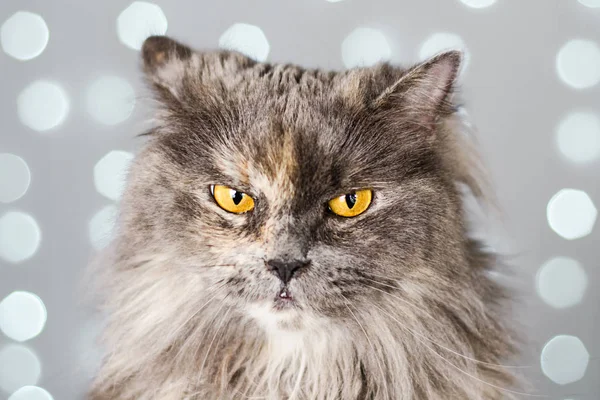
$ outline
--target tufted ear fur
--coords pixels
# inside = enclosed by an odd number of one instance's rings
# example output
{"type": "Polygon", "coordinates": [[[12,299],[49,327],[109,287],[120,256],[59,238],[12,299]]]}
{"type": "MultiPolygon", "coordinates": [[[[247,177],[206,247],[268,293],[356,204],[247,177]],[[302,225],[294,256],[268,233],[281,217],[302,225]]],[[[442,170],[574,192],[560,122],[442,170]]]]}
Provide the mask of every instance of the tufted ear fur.
{"type": "Polygon", "coordinates": [[[170,101],[175,100],[181,103],[186,102],[186,97],[190,95],[200,95],[204,92],[213,92],[222,88],[222,81],[230,80],[241,70],[252,66],[257,63],[240,53],[232,51],[212,51],[198,52],[185,45],[165,36],[151,36],[145,40],[141,50],[144,71],[147,80],[163,101],[170,101]]]}
{"type": "Polygon", "coordinates": [[[185,76],[191,66],[191,62],[194,53],[192,49],[169,38],[164,36],[151,36],[145,40],[141,52],[143,63],[143,68],[147,79],[151,86],[161,95],[170,95],[174,97],[178,97],[184,83],[185,76]]]}
{"type": "Polygon", "coordinates": [[[455,110],[451,101],[454,85],[461,65],[462,55],[461,51],[449,51],[440,54],[422,63],[411,68],[398,80],[386,89],[373,101],[372,105],[375,109],[392,113],[401,113],[403,117],[407,117],[420,126],[432,131],[439,118],[449,115],[455,110]]]}

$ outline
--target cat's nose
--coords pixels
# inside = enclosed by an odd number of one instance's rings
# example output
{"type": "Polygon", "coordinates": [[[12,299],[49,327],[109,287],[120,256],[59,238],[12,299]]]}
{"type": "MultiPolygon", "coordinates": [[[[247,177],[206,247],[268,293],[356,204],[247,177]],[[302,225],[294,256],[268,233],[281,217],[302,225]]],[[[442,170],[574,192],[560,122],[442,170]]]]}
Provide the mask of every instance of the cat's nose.
{"type": "Polygon", "coordinates": [[[275,259],[267,261],[268,269],[276,274],[285,285],[291,280],[295,273],[309,265],[310,261],[304,260],[286,260],[275,259]]]}

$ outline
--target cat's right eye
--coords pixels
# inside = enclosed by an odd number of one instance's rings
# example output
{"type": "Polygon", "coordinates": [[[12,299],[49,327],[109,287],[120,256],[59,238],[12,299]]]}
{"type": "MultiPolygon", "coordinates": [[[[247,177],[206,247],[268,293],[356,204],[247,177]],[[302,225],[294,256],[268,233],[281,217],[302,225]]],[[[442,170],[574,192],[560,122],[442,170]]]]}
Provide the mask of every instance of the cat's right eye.
{"type": "Polygon", "coordinates": [[[245,213],[251,211],[254,207],[254,200],[247,194],[223,185],[210,185],[211,192],[215,201],[220,207],[226,211],[237,214],[245,213]]]}
{"type": "Polygon", "coordinates": [[[369,189],[364,189],[355,192],[336,197],[328,202],[329,209],[335,214],[339,216],[348,218],[357,216],[365,212],[371,203],[372,199],[372,191],[369,189]]]}

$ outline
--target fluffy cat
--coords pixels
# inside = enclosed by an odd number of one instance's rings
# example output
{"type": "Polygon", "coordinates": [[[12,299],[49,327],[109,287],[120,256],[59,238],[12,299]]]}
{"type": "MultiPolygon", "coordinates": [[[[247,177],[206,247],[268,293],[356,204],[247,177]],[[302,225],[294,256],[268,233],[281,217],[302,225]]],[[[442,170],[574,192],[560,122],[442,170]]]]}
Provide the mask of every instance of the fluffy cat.
{"type": "Polygon", "coordinates": [[[505,320],[505,290],[489,279],[486,273],[496,265],[496,258],[468,235],[460,184],[480,195],[476,165],[461,132],[456,129],[453,91],[462,55],[452,50],[408,69],[385,64],[339,72],[304,69],[293,65],[260,63],[231,51],[197,52],[166,37],[149,37],[142,48],[145,75],[158,101],[155,125],[131,169],[122,202],[118,230],[102,266],[107,324],[104,343],[107,353],[88,397],[93,400],[200,399],[334,400],[489,399],[511,398],[514,375],[500,364],[516,352],[505,320]],[[367,208],[354,216],[342,215],[335,207],[351,210],[359,203],[367,208]]]}

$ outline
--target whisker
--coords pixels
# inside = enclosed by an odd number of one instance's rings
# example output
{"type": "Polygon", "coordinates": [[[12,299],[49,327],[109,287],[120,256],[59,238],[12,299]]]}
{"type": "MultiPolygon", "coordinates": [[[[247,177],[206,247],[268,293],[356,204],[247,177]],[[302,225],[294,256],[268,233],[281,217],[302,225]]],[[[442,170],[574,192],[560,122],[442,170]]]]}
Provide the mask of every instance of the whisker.
{"type": "MultiPolygon", "coordinates": [[[[194,318],[214,299],[220,294],[217,293],[213,296],[197,310],[188,318],[177,328],[173,332],[170,336],[170,340],[172,340],[172,337],[176,336],[179,332],[182,329],[194,318]]],[[[226,282],[224,282],[217,286],[212,285],[207,288],[207,291],[211,291],[216,292],[221,288],[225,286],[226,282]]]]}
{"type": "MultiPolygon", "coordinates": [[[[207,360],[213,344],[221,329],[225,324],[227,319],[227,315],[228,315],[232,308],[232,306],[230,306],[225,313],[221,319],[221,321],[215,332],[215,333],[210,343],[200,368],[199,370],[201,374],[203,374],[203,369],[205,364],[207,360]]],[[[217,342],[217,346],[218,344],[222,338],[219,338],[219,341],[217,342]]],[[[200,375],[199,374],[198,380],[200,379],[202,375],[200,375]]]]}
{"type": "MultiPolygon", "coordinates": [[[[534,366],[528,365],[523,366],[515,365],[506,365],[490,363],[472,358],[457,352],[443,345],[438,343],[432,339],[426,336],[412,330],[404,325],[402,326],[416,336],[419,336],[441,348],[447,351],[470,361],[485,365],[496,367],[507,368],[520,369],[531,368],[534,366]]],[[[380,291],[384,293],[400,300],[400,298],[382,290],[372,286],[367,285],[369,288],[380,291]]],[[[378,306],[373,303],[373,305],[378,306]]]]}
{"type": "MultiPolygon", "coordinates": [[[[340,291],[340,295],[345,301],[345,305],[363,332],[373,352],[374,356],[376,354],[374,346],[366,332],[363,326],[349,306],[349,301],[340,291]]],[[[387,393],[387,381],[386,376],[383,370],[379,357],[376,357],[378,364],[382,377],[382,381],[384,386],[387,393]]]]}
{"type": "MultiPolygon", "coordinates": [[[[545,398],[550,397],[547,395],[532,394],[528,393],[515,391],[508,389],[495,385],[475,376],[470,374],[454,364],[440,354],[432,348],[421,341],[422,340],[416,339],[418,340],[435,355],[440,358],[451,366],[456,369],[460,372],[472,378],[479,382],[502,391],[513,394],[524,396],[540,398],[545,398]]],[[[406,329],[406,327],[391,314],[387,312],[378,306],[374,305],[399,324],[401,328],[406,329]]]]}

